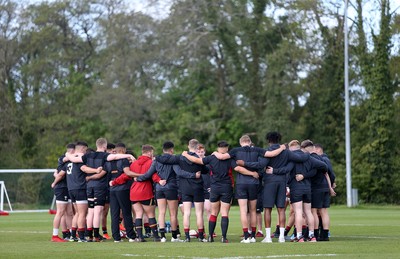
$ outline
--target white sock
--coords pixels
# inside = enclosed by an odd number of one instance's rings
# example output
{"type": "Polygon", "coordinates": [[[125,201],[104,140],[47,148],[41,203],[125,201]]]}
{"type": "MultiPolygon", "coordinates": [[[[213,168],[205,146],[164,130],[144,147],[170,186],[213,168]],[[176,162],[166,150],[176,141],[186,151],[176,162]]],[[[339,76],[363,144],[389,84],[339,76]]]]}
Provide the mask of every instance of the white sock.
{"type": "Polygon", "coordinates": [[[53,228],[53,236],[58,236],[59,229],[53,228]]]}
{"type": "Polygon", "coordinates": [[[266,233],[266,237],[269,237],[270,239],[271,235],[271,228],[265,228],[266,233]]]}
{"type": "Polygon", "coordinates": [[[299,240],[302,235],[302,232],[297,232],[297,237],[299,240]]]}
{"type": "Polygon", "coordinates": [[[279,230],[280,228],[280,234],[279,236],[280,238],[285,236],[284,235],[285,228],[280,227],[279,230]]]}
{"type": "Polygon", "coordinates": [[[314,230],[309,230],[309,237],[315,236],[314,235],[314,230]]]}

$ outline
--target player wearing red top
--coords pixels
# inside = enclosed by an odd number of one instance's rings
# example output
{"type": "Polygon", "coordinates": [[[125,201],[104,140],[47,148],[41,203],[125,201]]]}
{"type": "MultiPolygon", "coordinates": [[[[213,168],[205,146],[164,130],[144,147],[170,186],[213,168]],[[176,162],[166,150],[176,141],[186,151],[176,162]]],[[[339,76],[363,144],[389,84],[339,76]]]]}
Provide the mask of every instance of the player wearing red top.
{"type": "MultiPolygon", "coordinates": [[[[143,222],[142,218],[144,213],[148,216],[151,229],[154,237],[154,241],[158,242],[162,240],[161,239],[158,234],[157,226],[157,222],[155,218],[155,203],[153,191],[153,182],[150,180],[146,181],[140,182],[133,182],[131,186],[130,193],[130,198],[132,202],[132,206],[136,216],[135,222],[138,238],[140,242],[144,242],[142,226],[143,222]]],[[[154,147],[149,145],[142,145],[142,154],[136,161],[132,163],[130,167],[130,171],[135,173],[131,174],[126,172],[113,181],[113,185],[122,183],[133,177],[146,173],[151,166],[153,159],[154,151],[154,147]]],[[[152,178],[154,182],[159,182],[160,179],[158,175],[154,174],[152,178]]]]}

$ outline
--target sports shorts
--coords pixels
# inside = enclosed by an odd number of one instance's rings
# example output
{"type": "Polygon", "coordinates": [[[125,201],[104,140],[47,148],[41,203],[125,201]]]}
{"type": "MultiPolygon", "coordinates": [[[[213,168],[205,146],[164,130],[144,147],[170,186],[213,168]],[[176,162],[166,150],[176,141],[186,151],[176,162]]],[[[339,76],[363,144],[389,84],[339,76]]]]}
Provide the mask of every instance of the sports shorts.
{"type": "Polygon", "coordinates": [[[73,203],[87,203],[87,193],[85,189],[78,189],[76,190],[69,190],[69,195],[73,203]]]}
{"type": "Polygon", "coordinates": [[[178,200],[178,191],[175,189],[172,189],[168,190],[162,190],[156,191],[156,199],[176,200],[178,200]]]}
{"type": "Polygon", "coordinates": [[[132,204],[141,203],[143,205],[149,206],[153,206],[156,205],[155,199],[153,198],[151,198],[151,199],[139,201],[131,201],[132,204]]]}
{"type": "Polygon", "coordinates": [[[311,190],[292,190],[290,193],[290,202],[293,203],[300,202],[307,203],[311,203],[311,190]]]}
{"type": "Polygon", "coordinates": [[[193,185],[192,188],[187,188],[189,187],[184,188],[181,187],[180,191],[181,197],[181,201],[184,202],[204,202],[204,190],[202,185],[200,184],[195,184],[197,185],[193,185]]]}
{"type": "Polygon", "coordinates": [[[258,195],[258,188],[259,184],[237,184],[236,187],[236,194],[235,192],[236,199],[243,199],[252,200],[256,200],[258,195]]]}
{"type": "Polygon", "coordinates": [[[220,201],[222,202],[231,204],[233,197],[233,189],[231,185],[215,186],[211,185],[210,198],[209,197],[210,202],[216,202],[220,201]]]}
{"type": "Polygon", "coordinates": [[[263,207],[266,208],[273,208],[275,204],[276,208],[285,208],[286,198],[286,183],[284,182],[271,182],[269,183],[264,183],[263,200],[263,207]]]}
{"type": "Polygon", "coordinates": [[[56,201],[64,202],[68,202],[68,201],[70,198],[69,193],[67,187],[64,187],[60,188],[55,188],[54,190],[54,194],[56,198],[56,201]]]}
{"type": "Polygon", "coordinates": [[[321,208],[329,208],[330,206],[330,195],[329,191],[312,191],[311,196],[311,207],[314,208],[320,209],[321,208]]]}
{"type": "Polygon", "coordinates": [[[94,206],[104,206],[106,202],[107,197],[109,193],[109,192],[108,188],[94,187],[88,187],[87,190],[87,198],[90,199],[94,199],[94,206]]]}

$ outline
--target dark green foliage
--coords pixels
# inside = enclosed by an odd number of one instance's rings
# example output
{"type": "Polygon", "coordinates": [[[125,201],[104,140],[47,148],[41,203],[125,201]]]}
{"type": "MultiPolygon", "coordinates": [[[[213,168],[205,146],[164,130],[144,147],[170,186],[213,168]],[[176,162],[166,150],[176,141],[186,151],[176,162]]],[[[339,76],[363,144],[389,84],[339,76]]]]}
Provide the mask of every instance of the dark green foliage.
{"type": "MultiPolygon", "coordinates": [[[[127,5],[129,1],[62,0],[37,3],[23,7],[13,0],[0,0],[0,168],[54,168],[67,143],[79,140],[87,141],[92,148],[97,137],[105,137],[111,142],[123,142],[137,153],[145,142],[154,145],[159,153],[164,140],[175,142],[177,154],[185,149],[189,139],[196,138],[205,144],[208,152],[212,152],[218,140],[227,140],[233,148],[242,134],[249,134],[256,145],[265,146],[265,135],[269,130],[282,132],[284,142],[309,138],[323,145],[332,162],[337,177],[338,195],[334,202],[345,202],[344,86],[343,29],[344,22],[341,9],[324,1],[284,1],[254,0],[222,1],[200,0],[172,1],[169,15],[162,19],[130,10],[127,5]]],[[[398,203],[400,199],[399,154],[399,116],[398,80],[399,55],[392,52],[392,41],[399,32],[398,15],[390,12],[389,1],[380,1],[381,18],[378,30],[374,30],[371,43],[363,29],[362,0],[357,0],[358,16],[350,37],[350,76],[352,88],[351,122],[354,187],[359,188],[362,201],[398,203]]],[[[51,197],[50,190],[29,188],[30,183],[43,181],[46,188],[49,180],[24,176],[19,181],[26,193],[40,192],[41,197],[51,197]]]]}

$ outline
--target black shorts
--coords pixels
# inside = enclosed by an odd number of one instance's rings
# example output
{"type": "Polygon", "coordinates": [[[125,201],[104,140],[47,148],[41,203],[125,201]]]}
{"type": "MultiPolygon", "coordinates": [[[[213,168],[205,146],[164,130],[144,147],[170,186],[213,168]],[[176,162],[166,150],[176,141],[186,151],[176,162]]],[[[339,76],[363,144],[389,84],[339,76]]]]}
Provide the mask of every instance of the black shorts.
{"type": "Polygon", "coordinates": [[[290,195],[290,202],[293,203],[300,202],[307,203],[311,203],[311,190],[291,190],[290,195]]]}
{"type": "Polygon", "coordinates": [[[211,186],[210,199],[209,197],[210,202],[216,202],[220,201],[222,202],[231,204],[233,196],[233,189],[231,185],[228,185],[224,186],[211,186]]]}
{"type": "Polygon", "coordinates": [[[320,209],[321,208],[329,208],[330,206],[330,195],[329,191],[322,191],[320,192],[312,192],[311,197],[311,207],[314,208],[320,209]]]}
{"type": "Polygon", "coordinates": [[[262,213],[263,211],[263,195],[264,191],[263,193],[264,188],[262,184],[259,185],[257,200],[256,209],[257,214],[258,213],[262,213]]]}
{"type": "Polygon", "coordinates": [[[235,193],[236,199],[241,199],[256,200],[258,195],[258,184],[237,184],[236,187],[236,195],[235,193]]]}
{"type": "Polygon", "coordinates": [[[182,203],[185,202],[204,202],[204,194],[203,190],[199,191],[194,191],[190,193],[181,193],[181,199],[182,203]]]}
{"type": "Polygon", "coordinates": [[[168,190],[164,190],[156,191],[156,199],[176,200],[178,200],[178,191],[175,189],[172,189],[168,190]]]}
{"type": "Polygon", "coordinates": [[[56,201],[67,202],[70,198],[69,193],[67,188],[66,187],[64,188],[55,188],[54,190],[54,194],[56,197],[56,201]]]}
{"type": "Polygon", "coordinates": [[[94,206],[104,206],[106,202],[107,197],[109,193],[109,192],[108,188],[102,188],[92,187],[88,187],[87,190],[87,198],[90,199],[94,199],[94,206]]]}
{"type": "Polygon", "coordinates": [[[275,204],[276,208],[285,208],[286,198],[286,183],[284,182],[272,182],[270,183],[264,183],[263,203],[263,207],[266,208],[273,208],[275,204]]]}
{"type": "Polygon", "coordinates": [[[151,206],[155,206],[156,204],[155,199],[153,198],[150,199],[141,201],[131,201],[132,204],[141,203],[142,205],[151,206]]]}
{"type": "Polygon", "coordinates": [[[69,190],[69,195],[73,203],[87,203],[87,193],[85,189],[79,189],[77,190],[69,190]]]}

